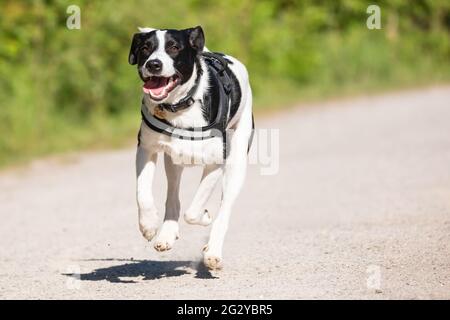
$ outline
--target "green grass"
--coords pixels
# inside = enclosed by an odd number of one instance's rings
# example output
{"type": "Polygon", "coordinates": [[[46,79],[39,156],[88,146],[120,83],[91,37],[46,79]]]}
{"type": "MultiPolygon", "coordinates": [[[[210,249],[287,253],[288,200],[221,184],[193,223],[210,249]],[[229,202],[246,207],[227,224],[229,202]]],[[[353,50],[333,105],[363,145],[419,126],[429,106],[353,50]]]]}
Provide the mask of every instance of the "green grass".
{"type": "MultiPolygon", "coordinates": [[[[136,138],[140,123],[140,114],[139,103],[135,103],[135,110],[112,117],[99,115],[83,123],[77,122],[69,124],[68,119],[60,115],[53,116],[46,121],[51,125],[35,139],[20,140],[20,135],[9,141],[13,144],[17,143],[17,148],[12,152],[3,153],[0,158],[0,167],[6,167],[26,164],[33,159],[50,155],[54,155],[83,150],[98,150],[119,148],[136,144],[136,138]]],[[[280,81],[271,90],[277,91],[276,95],[270,92],[260,94],[254,101],[255,116],[266,117],[267,113],[282,111],[302,104],[337,98],[356,96],[364,94],[380,94],[387,91],[411,89],[423,86],[437,85],[450,83],[450,78],[443,79],[439,77],[433,80],[428,77],[421,77],[421,81],[389,82],[348,84],[344,86],[337,85],[333,88],[327,87],[322,88],[314,86],[300,88],[292,83],[280,81]]],[[[135,101],[139,101],[138,95],[135,101]]]]}
{"type": "Polygon", "coordinates": [[[241,0],[219,1],[202,0],[168,1],[162,7],[159,0],[99,1],[40,0],[31,2],[24,0],[3,0],[0,6],[0,167],[24,163],[36,157],[88,149],[113,148],[135,143],[140,119],[139,105],[141,92],[135,68],[128,65],[127,60],[131,37],[137,26],[184,28],[202,24],[206,35],[208,49],[229,53],[243,61],[248,67],[254,94],[254,110],[257,115],[284,109],[302,102],[373,93],[450,82],[450,4],[445,0],[409,2],[405,0],[376,2],[381,6],[383,28],[379,30],[368,30],[365,24],[367,7],[370,1],[336,0],[329,1],[241,0]],[[82,29],[69,31],[65,26],[66,9],[72,3],[81,7],[82,29]],[[230,21],[223,24],[216,21],[230,21]]]}
{"type": "Polygon", "coordinates": [[[140,115],[138,107],[135,114],[129,113],[114,117],[103,117],[99,116],[95,117],[88,122],[67,124],[67,119],[62,116],[51,116],[46,120],[53,124],[46,127],[45,131],[40,132],[38,136],[21,140],[20,136],[12,137],[9,140],[8,152],[2,153],[0,157],[0,167],[25,164],[32,159],[49,155],[59,154],[82,150],[94,150],[110,148],[116,148],[131,144],[135,141],[140,121],[140,115]],[[10,147],[16,143],[16,146],[10,147]]]}

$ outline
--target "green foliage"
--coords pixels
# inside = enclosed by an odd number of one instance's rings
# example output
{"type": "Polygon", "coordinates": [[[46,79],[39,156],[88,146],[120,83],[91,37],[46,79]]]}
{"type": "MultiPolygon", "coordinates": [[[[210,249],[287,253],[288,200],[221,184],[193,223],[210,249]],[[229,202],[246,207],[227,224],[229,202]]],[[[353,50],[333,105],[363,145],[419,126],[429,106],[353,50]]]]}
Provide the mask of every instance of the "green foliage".
{"type": "Polygon", "coordinates": [[[382,30],[370,30],[366,28],[367,8],[374,1],[340,0],[321,1],[305,0],[236,0],[222,1],[200,0],[179,1],[133,0],[126,1],[50,0],[0,0],[0,164],[25,159],[31,156],[80,148],[116,144],[130,139],[137,130],[139,119],[140,82],[134,68],[128,65],[127,58],[131,37],[138,25],[160,28],[184,28],[200,25],[204,27],[208,49],[233,54],[248,66],[256,100],[255,109],[286,103],[293,99],[419,84],[448,80],[450,72],[450,4],[447,0],[389,1],[378,1],[382,17],[382,30]],[[67,6],[77,4],[81,9],[81,30],[70,30],[66,28],[67,6]]]}

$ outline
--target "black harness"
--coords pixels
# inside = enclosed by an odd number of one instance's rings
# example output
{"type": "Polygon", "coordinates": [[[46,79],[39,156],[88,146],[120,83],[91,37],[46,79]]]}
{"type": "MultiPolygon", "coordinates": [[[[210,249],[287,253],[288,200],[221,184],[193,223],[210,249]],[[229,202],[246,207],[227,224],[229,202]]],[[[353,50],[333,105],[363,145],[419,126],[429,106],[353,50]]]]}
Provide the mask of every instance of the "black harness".
{"type": "MultiPolygon", "coordinates": [[[[226,134],[227,126],[230,120],[230,93],[232,89],[233,83],[228,72],[228,62],[220,53],[203,52],[202,54],[209,70],[211,79],[217,86],[219,93],[219,103],[216,116],[209,125],[201,127],[194,127],[183,129],[172,126],[168,121],[159,118],[149,113],[143,102],[141,109],[142,119],[148,127],[157,132],[173,137],[186,140],[204,140],[217,137],[222,137],[224,145],[224,157],[226,157],[228,152],[226,134]]],[[[187,96],[175,104],[161,104],[156,107],[171,112],[176,112],[187,108],[193,104],[195,100],[191,97],[195,94],[199,81],[196,81],[196,85],[191,89],[187,96]]],[[[211,104],[211,99],[208,95],[203,98],[203,103],[207,104],[211,104]]],[[[198,69],[198,79],[201,75],[201,69],[198,69]]]]}

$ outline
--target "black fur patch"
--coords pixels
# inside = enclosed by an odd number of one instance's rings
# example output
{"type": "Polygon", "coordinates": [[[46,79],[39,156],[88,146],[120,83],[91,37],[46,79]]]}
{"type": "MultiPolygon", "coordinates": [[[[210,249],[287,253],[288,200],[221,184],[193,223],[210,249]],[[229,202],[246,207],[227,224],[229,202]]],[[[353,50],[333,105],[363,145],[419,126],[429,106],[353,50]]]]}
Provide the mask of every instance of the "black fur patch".
{"type": "Polygon", "coordinates": [[[196,59],[197,59],[197,50],[190,46],[189,39],[189,33],[185,30],[177,31],[179,30],[166,30],[165,37],[165,50],[174,62],[174,66],[178,73],[181,77],[181,85],[187,81],[191,78],[196,59]]]}

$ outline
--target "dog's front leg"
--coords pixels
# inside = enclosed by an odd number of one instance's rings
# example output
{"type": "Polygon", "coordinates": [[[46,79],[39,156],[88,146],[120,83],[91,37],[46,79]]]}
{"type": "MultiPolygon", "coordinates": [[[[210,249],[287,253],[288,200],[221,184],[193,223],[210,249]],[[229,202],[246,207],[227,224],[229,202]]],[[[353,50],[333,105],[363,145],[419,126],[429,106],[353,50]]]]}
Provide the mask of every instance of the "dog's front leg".
{"type": "Polygon", "coordinates": [[[164,222],[156,239],[154,247],[157,251],[165,251],[171,249],[175,241],[179,236],[179,230],[178,221],[180,213],[180,208],[179,191],[180,183],[183,167],[175,164],[168,154],[164,154],[165,171],[166,171],[168,189],[167,190],[166,210],[165,215],[164,222]]]}
{"type": "Polygon", "coordinates": [[[139,227],[143,236],[149,241],[156,235],[158,227],[158,219],[157,210],[154,201],[152,190],[152,184],[154,176],[157,158],[157,153],[145,148],[139,146],[137,150],[136,161],[137,187],[137,200],[139,216],[139,227]]]}

